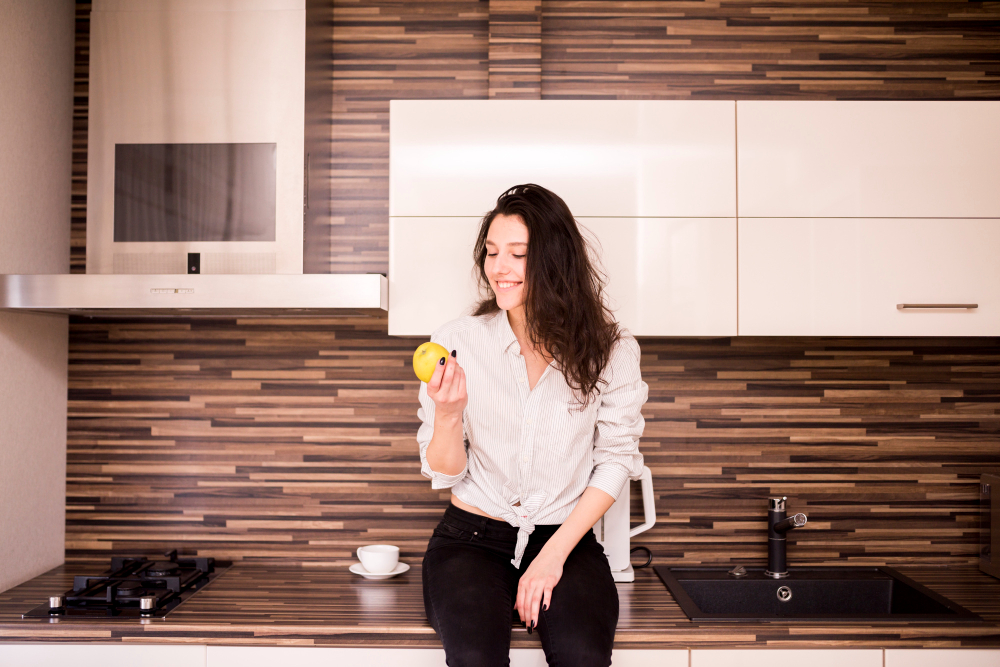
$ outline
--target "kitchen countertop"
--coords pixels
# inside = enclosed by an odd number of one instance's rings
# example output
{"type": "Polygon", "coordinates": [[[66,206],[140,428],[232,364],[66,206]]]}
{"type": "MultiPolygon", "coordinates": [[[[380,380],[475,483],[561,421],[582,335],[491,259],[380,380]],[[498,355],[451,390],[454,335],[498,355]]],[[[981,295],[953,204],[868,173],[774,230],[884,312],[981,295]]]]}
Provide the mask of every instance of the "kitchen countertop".
{"type": "MultiPolygon", "coordinates": [[[[291,564],[237,564],[163,619],[74,621],[22,620],[21,613],[72,587],[72,573],[106,570],[108,561],[63,565],[0,595],[0,642],[94,642],[173,643],[231,645],[417,646],[440,647],[440,643],[424,617],[419,563],[395,579],[370,582],[348,572],[346,567],[304,567],[291,564]]],[[[618,585],[621,607],[616,649],[657,649],[699,647],[905,647],[1000,647],[1000,582],[972,568],[896,568],[918,582],[980,615],[987,623],[783,623],[761,624],[690,622],[651,569],[637,570],[635,583],[618,585]]],[[[538,647],[538,635],[528,635],[522,626],[513,627],[512,647],[538,647]]]]}

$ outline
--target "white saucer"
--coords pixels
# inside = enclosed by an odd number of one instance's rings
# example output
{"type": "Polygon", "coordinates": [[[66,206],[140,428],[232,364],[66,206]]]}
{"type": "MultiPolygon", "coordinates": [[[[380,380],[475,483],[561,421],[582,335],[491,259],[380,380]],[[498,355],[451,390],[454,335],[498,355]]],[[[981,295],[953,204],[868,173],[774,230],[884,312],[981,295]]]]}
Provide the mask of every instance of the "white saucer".
{"type": "Polygon", "coordinates": [[[409,565],[401,562],[397,564],[395,569],[388,573],[380,574],[368,572],[359,561],[351,565],[349,569],[351,572],[362,576],[368,579],[373,579],[378,580],[390,578],[406,572],[410,569],[409,565]]]}

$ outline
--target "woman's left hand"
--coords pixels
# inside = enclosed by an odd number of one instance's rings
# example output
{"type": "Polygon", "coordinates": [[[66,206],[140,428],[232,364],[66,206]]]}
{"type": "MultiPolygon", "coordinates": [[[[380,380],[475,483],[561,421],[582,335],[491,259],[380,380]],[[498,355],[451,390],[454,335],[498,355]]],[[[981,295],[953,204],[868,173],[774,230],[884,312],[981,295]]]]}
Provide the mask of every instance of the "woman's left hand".
{"type": "Polygon", "coordinates": [[[564,559],[544,546],[519,580],[517,596],[515,606],[521,620],[529,629],[537,626],[541,606],[547,610],[550,603],[552,591],[562,576],[564,559]]]}

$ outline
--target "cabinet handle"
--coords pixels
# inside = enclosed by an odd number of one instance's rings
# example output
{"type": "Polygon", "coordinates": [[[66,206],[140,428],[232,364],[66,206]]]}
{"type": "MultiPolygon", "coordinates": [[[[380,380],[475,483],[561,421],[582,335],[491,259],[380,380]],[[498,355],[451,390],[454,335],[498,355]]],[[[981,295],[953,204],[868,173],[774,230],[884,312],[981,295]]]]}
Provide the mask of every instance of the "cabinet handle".
{"type": "Polygon", "coordinates": [[[913,309],[978,309],[978,304],[973,303],[969,304],[965,303],[953,304],[929,304],[903,303],[896,306],[898,310],[913,309]]]}

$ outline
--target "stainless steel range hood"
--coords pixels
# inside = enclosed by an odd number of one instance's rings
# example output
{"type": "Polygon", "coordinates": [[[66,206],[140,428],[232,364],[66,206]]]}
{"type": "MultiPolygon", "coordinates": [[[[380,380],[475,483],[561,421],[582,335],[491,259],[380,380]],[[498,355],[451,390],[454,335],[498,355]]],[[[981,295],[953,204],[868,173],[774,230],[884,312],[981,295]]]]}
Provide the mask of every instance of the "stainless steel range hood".
{"type": "Polygon", "coordinates": [[[101,316],[194,317],[202,316],[271,315],[289,316],[314,314],[343,315],[354,312],[371,314],[388,309],[388,280],[380,274],[178,275],[156,275],[63,274],[59,275],[0,275],[0,309],[55,312],[101,316]]]}

